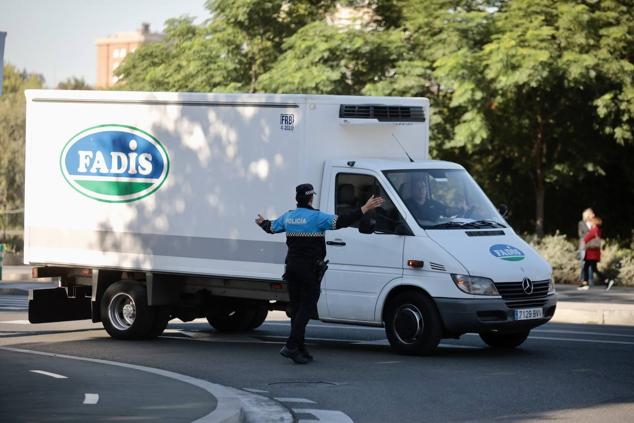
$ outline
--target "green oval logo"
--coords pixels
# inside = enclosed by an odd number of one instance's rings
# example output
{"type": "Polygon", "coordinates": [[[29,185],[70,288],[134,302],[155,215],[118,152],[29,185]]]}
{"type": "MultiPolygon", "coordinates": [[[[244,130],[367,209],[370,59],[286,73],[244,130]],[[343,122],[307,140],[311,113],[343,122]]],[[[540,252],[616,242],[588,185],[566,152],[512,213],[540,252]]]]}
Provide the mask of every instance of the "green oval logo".
{"type": "Polygon", "coordinates": [[[99,201],[115,203],[136,201],[146,197],[157,191],[165,181],[169,173],[170,161],[166,150],[160,142],[150,134],[140,129],[130,126],[114,124],[108,124],[88,128],[73,136],[65,145],[60,156],[60,166],[63,176],[70,186],[83,195],[99,201]]]}

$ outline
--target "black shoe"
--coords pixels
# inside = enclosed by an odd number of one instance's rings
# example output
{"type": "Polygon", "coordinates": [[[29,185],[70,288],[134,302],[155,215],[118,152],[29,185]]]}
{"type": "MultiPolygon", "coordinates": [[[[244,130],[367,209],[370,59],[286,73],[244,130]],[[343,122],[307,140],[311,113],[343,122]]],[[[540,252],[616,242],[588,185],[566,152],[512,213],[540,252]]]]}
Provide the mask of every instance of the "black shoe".
{"type": "Polygon", "coordinates": [[[309,352],[305,346],[303,346],[298,348],[301,353],[310,361],[313,361],[314,359],[314,358],[309,352]]]}
{"type": "Polygon", "coordinates": [[[308,364],[309,360],[298,348],[294,349],[290,349],[285,346],[279,351],[281,355],[292,360],[298,364],[308,364]]]}

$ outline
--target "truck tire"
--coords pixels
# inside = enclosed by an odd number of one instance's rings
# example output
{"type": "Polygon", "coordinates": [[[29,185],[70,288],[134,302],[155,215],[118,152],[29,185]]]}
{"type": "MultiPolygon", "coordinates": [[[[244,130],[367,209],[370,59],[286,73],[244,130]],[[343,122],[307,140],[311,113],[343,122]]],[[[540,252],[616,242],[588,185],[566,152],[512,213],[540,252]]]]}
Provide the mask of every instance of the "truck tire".
{"type": "Polygon", "coordinates": [[[510,333],[505,333],[483,332],[479,334],[482,340],[488,345],[493,348],[507,349],[511,349],[519,346],[528,338],[530,331],[522,331],[524,332],[510,333]]]}
{"type": "Polygon", "coordinates": [[[240,332],[250,330],[250,327],[254,319],[255,309],[244,306],[237,306],[220,311],[216,311],[212,314],[207,315],[207,319],[210,325],[219,332],[240,332]]]}
{"type": "Polygon", "coordinates": [[[255,309],[255,311],[254,316],[249,325],[247,329],[248,330],[253,330],[257,328],[262,325],[264,321],[265,321],[268,314],[268,307],[266,306],[260,306],[255,309]]]}
{"type": "Polygon", "coordinates": [[[146,339],[153,339],[159,336],[164,332],[171,317],[168,311],[162,310],[157,308],[155,312],[155,318],[152,327],[146,336],[146,339]]]}
{"type": "Polygon", "coordinates": [[[127,281],[119,281],[109,286],[103,294],[100,305],[103,326],[111,337],[118,339],[143,339],[147,337],[152,329],[155,322],[155,310],[147,305],[147,295],[145,286],[138,283],[127,281]]]}
{"type": "Polygon", "coordinates": [[[399,353],[412,355],[414,354],[423,355],[432,353],[436,348],[442,336],[442,323],[434,302],[426,295],[417,291],[407,291],[396,295],[386,306],[385,322],[386,334],[392,348],[399,353]]]}

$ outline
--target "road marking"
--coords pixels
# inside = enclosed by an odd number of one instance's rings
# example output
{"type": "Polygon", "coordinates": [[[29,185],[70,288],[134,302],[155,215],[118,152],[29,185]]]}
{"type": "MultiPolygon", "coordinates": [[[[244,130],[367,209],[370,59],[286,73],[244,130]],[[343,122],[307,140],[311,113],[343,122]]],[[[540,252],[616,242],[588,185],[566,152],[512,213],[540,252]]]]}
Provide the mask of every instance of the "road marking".
{"type": "Polygon", "coordinates": [[[605,340],[585,339],[563,338],[551,337],[529,336],[528,340],[532,339],[547,340],[563,341],[574,342],[594,343],[603,344],[609,344],[630,345],[634,345],[634,342],[618,341],[605,340]]]}
{"type": "Polygon", "coordinates": [[[98,403],[99,399],[99,394],[87,393],[85,393],[85,397],[83,403],[84,404],[90,405],[94,405],[98,403]]]}
{"type": "Polygon", "coordinates": [[[376,364],[384,365],[385,364],[397,364],[402,362],[400,361],[385,361],[381,362],[377,362],[376,364]]]}
{"type": "Polygon", "coordinates": [[[598,332],[579,331],[571,330],[565,330],[543,329],[539,329],[537,330],[532,330],[531,333],[535,332],[542,333],[552,333],[575,334],[588,335],[603,336],[626,337],[630,338],[634,338],[634,335],[624,334],[620,334],[612,332],[604,332],[606,333],[598,332]]]}
{"type": "Polygon", "coordinates": [[[27,320],[14,320],[10,321],[0,321],[0,324],[29,324],[31,323],[27,320]]]}
{"type": "Polygon", "coordinates": [[[243,388],[243,390],[248,391],[254,393],[268,393],[268,391],[264,390],[257,389],[253,388],[243,388]]]}
{"type": "Polygon", "coordinates": [[[68,359],[126,368],[153,374],[180,381],[200,388],[210,393],[218,401],[215,410],[195,421],[194,423],[211,423],[241,421],[243,414],[256,414],[258,410],[264,410],[263,418],[257,421],[263,422],[292,423],[292,417],[284,407],[265,397],[247,393],[243,391],[170,371],[138,365],[112,361],[37,351],[7,347],[0,347],[0,350],[51,357],[68,359]]]}
{"type": "Polygon", "coordinates": [[[316,404],[315,402],[304,398],[287,398],[281,397],[279,398],[273,398],[276,400],[281,402],[290,403],[301,403],[312,404],[316,404]]]}
{"type": "Polygon", "coordinates": [[[58,379],[67,379],[67,377],[62,375],[57,374],[41,370],[30,370],[30,372],[36,373],[44,375],[58,379]]]}
{"type": "MultiPolygon", "coordinates": [[[[310,414],[316,417],[319,421],[331,423],[354,423],[352,419],[344,413],[340,411],[332,410],[304,409],[293,408],[293,412],[300,414],[310,414]]],[[[315,422],[315,420],[300,419],[298,423],[308,423],[315,422]]]]}

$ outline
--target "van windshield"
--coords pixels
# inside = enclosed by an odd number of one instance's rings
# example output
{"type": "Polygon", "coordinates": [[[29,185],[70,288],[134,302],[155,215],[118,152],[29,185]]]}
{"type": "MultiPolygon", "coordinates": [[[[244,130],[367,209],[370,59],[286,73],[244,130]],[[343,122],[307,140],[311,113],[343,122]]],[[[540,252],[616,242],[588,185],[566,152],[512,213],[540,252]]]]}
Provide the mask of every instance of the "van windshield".
{"type": "Polygon", "coordinates": [[[479,228],[506,228],[506,223],[477,184],[465,170],[457,169],[453,170],[435,169],[420,170],[392,170],[383,172],[419,225],[425,229],[456,229],[479,228]]]}

